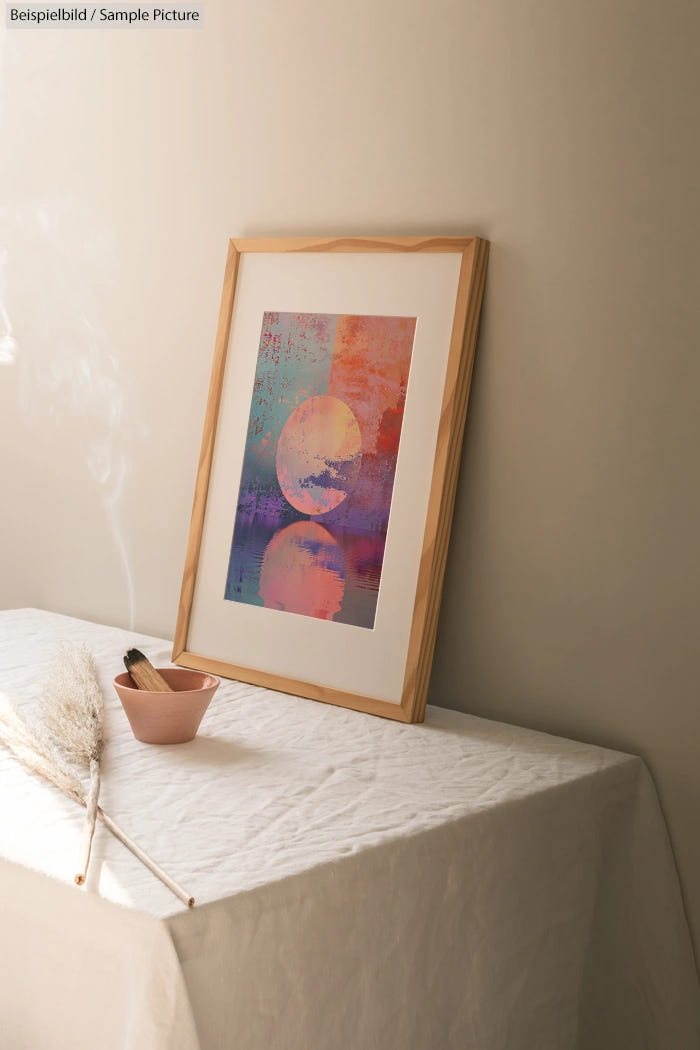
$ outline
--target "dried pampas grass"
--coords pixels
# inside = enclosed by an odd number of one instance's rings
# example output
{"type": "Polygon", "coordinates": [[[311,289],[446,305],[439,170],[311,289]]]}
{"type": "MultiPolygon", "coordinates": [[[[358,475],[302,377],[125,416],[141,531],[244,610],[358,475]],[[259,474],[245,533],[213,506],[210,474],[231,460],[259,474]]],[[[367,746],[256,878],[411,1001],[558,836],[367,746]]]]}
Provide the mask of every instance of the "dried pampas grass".
{"type": "Polygon", "coordinates": [[[0,740],[26,768],[58,787],[68,797],[81,804],[85,804],[85,794],[79,778],[62,758],[50,739],[38,728],[33,730],[21,719],[4,694],[0,693],[0,740]]]}
{"type": "Polygon", "coordinates": [[[89,783],[84,830],[75,882],[81,886],[86,881],[97,814],[101,775],[101,760],[104,747],[103,725],[104,709],[103,699],[92,656],[87,648],[64,646],[60,651],[40,703],[43,725],[51,734],[66,759],[89,775],[89,783]]]}
{"type": "MultiPolygon", "coordinates": [[[[87,805],[86,793],[79,778],[55,745],[46,728],[40,725],[31,726],[24,722],[4,695],[0,691],[0,741],[27,769],[55,786],[67,796],[83,806],[87,805]]],[[[97,804],[96,816],[165,886],[190,908],[195,904],[194,898],[188,894],[173,880],[131,839],[121,829],[97,804]]]]}

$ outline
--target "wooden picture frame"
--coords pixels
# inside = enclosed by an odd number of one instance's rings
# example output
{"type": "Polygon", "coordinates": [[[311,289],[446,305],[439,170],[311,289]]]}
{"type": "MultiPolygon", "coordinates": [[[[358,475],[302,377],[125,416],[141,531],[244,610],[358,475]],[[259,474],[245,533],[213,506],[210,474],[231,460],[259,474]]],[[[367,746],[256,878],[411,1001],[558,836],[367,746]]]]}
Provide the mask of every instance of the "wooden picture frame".
{"type": "Polygon", "coordinates": [[[424,719],[489,244],[478,237],[230,240],[173,650],[174,663],[408,723],[424,719]]]}

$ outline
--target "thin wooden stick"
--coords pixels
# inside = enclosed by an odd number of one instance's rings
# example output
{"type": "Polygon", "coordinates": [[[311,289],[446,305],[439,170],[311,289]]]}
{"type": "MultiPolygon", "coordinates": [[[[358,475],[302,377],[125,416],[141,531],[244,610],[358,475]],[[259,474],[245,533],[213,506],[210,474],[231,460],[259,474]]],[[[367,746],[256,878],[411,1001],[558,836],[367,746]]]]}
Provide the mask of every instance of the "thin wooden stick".
{"type": "Polygon", "coordinates": [[[158,878],[183,902],[190,908],[195,905],[195,898],[186,893],[177,883],[164,872],[162,868],[145,853],[133,840],[128,837],[98,805],[97,810],[97,816],[112,833],[158,878]]]}

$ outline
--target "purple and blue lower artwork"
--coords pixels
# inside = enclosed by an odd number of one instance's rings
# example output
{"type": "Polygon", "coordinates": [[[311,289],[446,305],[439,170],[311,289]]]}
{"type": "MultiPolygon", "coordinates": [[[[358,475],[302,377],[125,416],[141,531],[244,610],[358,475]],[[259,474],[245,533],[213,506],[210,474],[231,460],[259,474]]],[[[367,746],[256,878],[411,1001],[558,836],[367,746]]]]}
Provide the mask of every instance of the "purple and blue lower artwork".
{"type": "Polygon", "coordinates": [[[372,629],[374,625],[416,323],[417,318],[268,312],[264,313],[225,592],[229,600],[372,629]]]}

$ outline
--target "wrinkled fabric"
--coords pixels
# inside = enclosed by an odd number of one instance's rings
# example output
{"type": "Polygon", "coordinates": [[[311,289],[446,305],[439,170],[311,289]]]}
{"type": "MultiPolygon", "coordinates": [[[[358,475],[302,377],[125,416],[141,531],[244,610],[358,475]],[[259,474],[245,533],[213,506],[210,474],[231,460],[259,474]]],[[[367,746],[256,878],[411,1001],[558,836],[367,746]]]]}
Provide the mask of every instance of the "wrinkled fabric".
{"type": "Polygon", "coordinates": [[[0,747],[0,911],[3,933],[0,1016],[11,1037],[1,1048],[140,1050],[492,1050],[697,1050],[700,1040],[698,982],[673,859],[653,785],[640,759],[430,706],[424,726],[409,726],[224,679],[193,743],[160,747],[136,742],[111,684],[129,647],[140,648],[156,666],[168,665],[171,647],[167,641],[35,610],[0,611],[0,690],[30,718],[60,643],[87,644],[95,658],[106,703],[106,743],[100,804],[198,903],[191,912],[101,826],[97,826],[87,887],[79,890],[72,882],[82,826],[82,810],[28,773],[0,747]]]}

